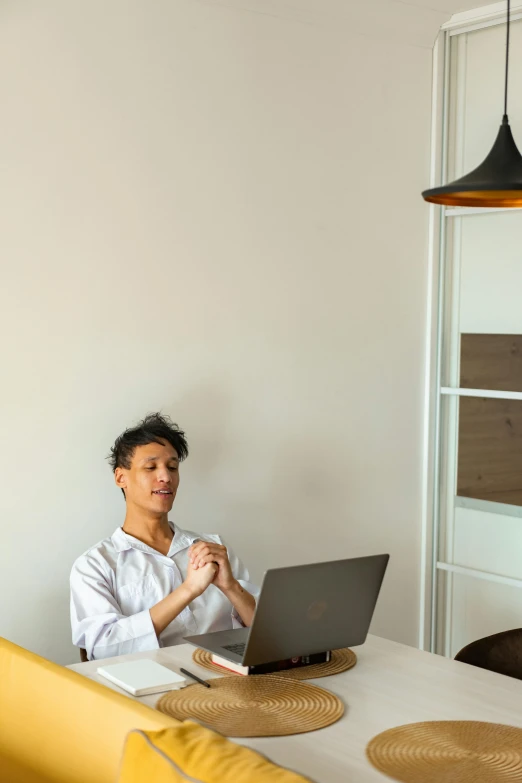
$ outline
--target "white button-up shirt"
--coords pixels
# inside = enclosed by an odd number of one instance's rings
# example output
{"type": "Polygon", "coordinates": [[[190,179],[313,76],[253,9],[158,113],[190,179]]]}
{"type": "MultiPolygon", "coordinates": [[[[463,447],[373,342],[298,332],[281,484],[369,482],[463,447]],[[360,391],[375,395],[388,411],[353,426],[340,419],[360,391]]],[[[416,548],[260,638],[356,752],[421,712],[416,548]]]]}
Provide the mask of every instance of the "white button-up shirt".
{"type": "MultiPolygon", "coordinates": [[[[198,538],[225,545],[220,536],[213,534],[199,534],[181,529],[168,522],[175,533],[168,554],[164,555],[118,528],[113,535],[90,549],[75,561],[70,577],[71,597],[70,606],[73,644],[86,650],[89,660],[98,659],[183,643],[183,636],[242,627],[242,622],[229,601],[219,589],[211,584],[202,595],[194,599],[164,630],[158,639],[148,610],[183,583],[187,573],[189,548],[198,538]]],[[[259,589],[249,581],[248,571],[228,546],[228,555],[233,574],[245,590],[257,597],[259,589]]]]}

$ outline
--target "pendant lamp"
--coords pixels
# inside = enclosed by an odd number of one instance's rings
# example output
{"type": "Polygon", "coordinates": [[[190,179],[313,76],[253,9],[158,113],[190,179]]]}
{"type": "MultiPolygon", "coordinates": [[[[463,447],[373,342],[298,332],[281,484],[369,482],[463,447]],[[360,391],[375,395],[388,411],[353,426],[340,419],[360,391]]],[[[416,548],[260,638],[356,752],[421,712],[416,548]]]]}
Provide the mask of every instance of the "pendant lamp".
{"type": "Polygon", "coordinates": [[[442,205],[472,207],[522,207],[522,157],[514,140],[509,123],[507,111],[510,29],[510,0],[507,0],[507,24],[504,105],[504,112],[499,132],[491,150],[485,159],[478,167],[468,174],[446,185],[423,191],[422,196],[426,201],[442,205]]]}

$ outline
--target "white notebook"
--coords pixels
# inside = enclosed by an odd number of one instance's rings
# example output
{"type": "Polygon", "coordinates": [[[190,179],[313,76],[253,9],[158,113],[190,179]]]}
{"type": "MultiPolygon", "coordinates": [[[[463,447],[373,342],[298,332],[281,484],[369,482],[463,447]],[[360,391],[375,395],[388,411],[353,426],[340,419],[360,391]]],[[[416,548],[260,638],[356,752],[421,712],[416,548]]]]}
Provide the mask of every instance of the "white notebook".
{"type": "Polygon", "coordinates": [[[104,666],[97,669],[97,673],[117,685],[121,688],[135,696],[141,696],[164,692],[182,687],[186,684],[186,679],[182,676],[154,661],[145,659],[104,666]]]}

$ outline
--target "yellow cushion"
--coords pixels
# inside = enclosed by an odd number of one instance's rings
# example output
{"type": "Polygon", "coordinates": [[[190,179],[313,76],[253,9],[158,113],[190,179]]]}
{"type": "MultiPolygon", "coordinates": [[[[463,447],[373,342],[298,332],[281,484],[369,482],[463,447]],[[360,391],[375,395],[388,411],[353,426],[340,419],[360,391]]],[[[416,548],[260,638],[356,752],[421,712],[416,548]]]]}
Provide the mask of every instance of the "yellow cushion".
{"type": "Polygon", "coordinates": [[[178,725],[177,721],[83,676],[51,662],[0,638],[0,781],[13,783],[114,783],[117,777],[127,734],[134,729],[158,730],[178,725]]]}
{"type": "Polygon", "coordinates": [[[149,780],[155,783],[309,783],[305,777],[275,765],[254,751],[234,743],[192,721],[186,721],[173,728],[160,731],[134,731],[128,736],[118,783],[142,783],[149,780]]]}

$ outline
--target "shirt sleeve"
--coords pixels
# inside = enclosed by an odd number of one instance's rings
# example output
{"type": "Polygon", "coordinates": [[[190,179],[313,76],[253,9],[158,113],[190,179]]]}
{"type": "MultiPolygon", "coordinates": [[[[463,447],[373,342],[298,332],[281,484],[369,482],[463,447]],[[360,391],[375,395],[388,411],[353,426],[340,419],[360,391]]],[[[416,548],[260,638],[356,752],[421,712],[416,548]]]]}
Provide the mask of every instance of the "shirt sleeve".
{"type": "Polygon", "coordinates": [[[110,574],[105,566],[91,555],[84,555],[75,562],[70,576],[70,608],[73,645],[85,649],[89,660],[98,659],[159,648],[159,644],[149,611],[145,610],[130,616],[124,616],[111,589],[110,574]]]}
{"type": "MultiPolygon", "coordinates": [[[[243,563],[225,541],[221,540],[221,543],[226,546],[229,560],[234,578],[238,581],[242,588],[252,595],[256,601],[256,604],[261,589],[254,583],[250,581],[250,576],[248,570],[243,563]]],[[[244,627],[244,624],[236,610],[232,607],[232,625],[234,629],[244,627]]]]}

